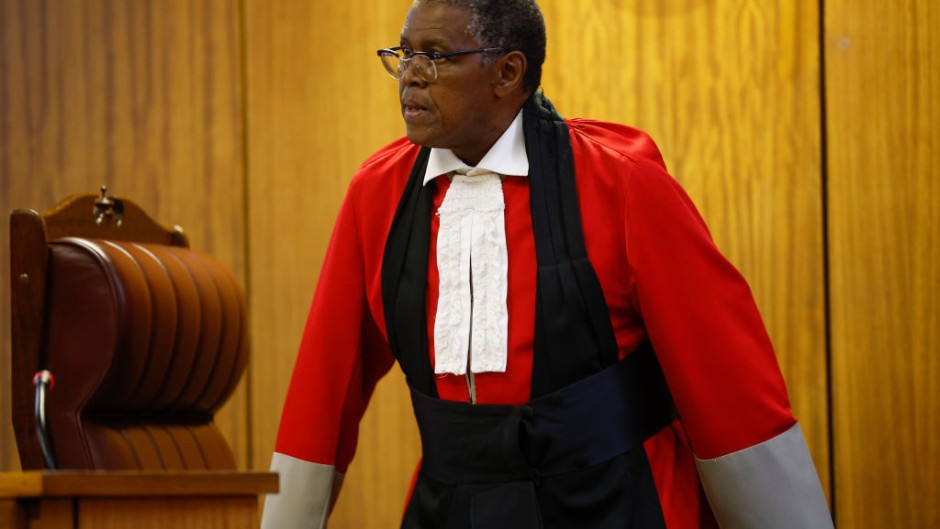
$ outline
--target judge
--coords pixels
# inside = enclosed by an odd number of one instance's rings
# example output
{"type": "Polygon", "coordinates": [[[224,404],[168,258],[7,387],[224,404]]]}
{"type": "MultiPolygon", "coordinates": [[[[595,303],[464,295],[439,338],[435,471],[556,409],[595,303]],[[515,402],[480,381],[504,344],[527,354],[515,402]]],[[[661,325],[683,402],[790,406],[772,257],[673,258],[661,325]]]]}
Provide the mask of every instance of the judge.
{"type": "Polygon", "coordinates": [[[323,528],[355,450],[359,422],[377,381],[397,362],[406,375],[422,440],[423,458],[401,525],[406,528],[700,528],[755,529],[832,527],[825,499],[799,426],[792,414],[774,353],[746,282],[716,247],[694,205],[666,170],[658,149],[647,135],[631,127],[584,119],[562,119],[539,88],[546,41],[543,18],[534,0],[417,0],[407,14],[398,46],[377,51],[386,70],[397,80],[407,134],[367,158],[353,178],[337,219],[311,308],[283,413],[271,470],[281,473],[281,492],[266,500],[263,528],[323,528]]]}

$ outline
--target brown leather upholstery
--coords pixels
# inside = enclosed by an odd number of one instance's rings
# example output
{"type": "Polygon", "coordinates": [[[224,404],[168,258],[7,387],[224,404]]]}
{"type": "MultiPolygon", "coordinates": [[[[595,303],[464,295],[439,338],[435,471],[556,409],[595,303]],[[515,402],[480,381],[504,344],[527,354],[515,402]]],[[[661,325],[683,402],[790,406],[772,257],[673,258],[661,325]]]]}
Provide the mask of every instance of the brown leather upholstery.
{"type": "MultiPolygon", "coordinates": [[[[230,449],[212,420],[214,411],[230,396],[246,367],[248,346],[245,297],[233,276],[212,256],[177,245],[85,237],[60,237],[47,242],[41,331],[36,369],[48,369],[55,377],[55,388],[47,395],[46,418],[58,469],[233,469],[237,466],[230,449]]],[[[24,469],[42,467],[35,450],[19,446],[24,469]]],[[[19,444],[33,442],[25,424],[21,415],[16,435],[19,444]]],[[[20,365],[14,360],[14,377],[22,377],[28,366],[20,365]]],[[[21,401],[27,392],[14,388],[21,401]]]]}

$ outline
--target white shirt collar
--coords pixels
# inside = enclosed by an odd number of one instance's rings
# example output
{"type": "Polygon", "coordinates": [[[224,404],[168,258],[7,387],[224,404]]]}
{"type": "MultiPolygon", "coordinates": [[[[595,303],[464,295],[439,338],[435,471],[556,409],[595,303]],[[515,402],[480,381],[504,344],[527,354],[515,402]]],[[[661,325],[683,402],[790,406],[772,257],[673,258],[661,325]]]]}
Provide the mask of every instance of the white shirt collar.
{"type": "MultiPolygon", "coordinates": [[[[522,111],[520,110],[515,119],[481,160],[476,167],[502,175],[527,176],[529,171],[529,164],[525,148],[522,121],[522,111]]],[[[423,183],[425,185],[438,176],[443,175],[462,168],[470,168],[449,149],[432,148],[430,154],[423,183]]]]}

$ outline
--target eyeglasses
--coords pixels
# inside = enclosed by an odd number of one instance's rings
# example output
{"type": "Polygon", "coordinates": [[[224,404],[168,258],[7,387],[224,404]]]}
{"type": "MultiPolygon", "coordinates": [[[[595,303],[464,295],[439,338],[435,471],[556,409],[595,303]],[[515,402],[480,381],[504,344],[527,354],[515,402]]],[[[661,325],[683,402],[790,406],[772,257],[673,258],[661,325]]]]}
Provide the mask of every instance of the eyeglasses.
{"type": "Polygon", "coordinates": [[[470,54],[504,52],[504,48],[496,47],[491,47],[442,53],[443,52],[419,52],[406,47],[399,46],[377,50],[377,54],[380,58],[385,69],[394,79],[400,80],[408,67],[412,66],[416,75],[426,82],[430,83],[436,81],[438,76],[436,61],[451,57],[470,54]]]}

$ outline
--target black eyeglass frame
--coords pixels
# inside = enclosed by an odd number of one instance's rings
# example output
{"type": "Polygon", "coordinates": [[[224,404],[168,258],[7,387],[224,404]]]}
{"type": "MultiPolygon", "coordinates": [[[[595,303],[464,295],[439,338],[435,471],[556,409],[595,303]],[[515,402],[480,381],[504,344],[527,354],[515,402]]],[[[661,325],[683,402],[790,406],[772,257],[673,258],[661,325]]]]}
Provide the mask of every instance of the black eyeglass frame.
{"type": "MultiPolygon", "coordinates": [[[[394,47],[380,49],[376,51],[389,75],[399,81],[409,63],[413,60],[415,56],[423,56],[430,60],[433,67],[435,61],[451,57],[479,53],[506,53],[505,48],[499,47],[487,47],[469,50],[461,50],[450,52],[439,52],[435,51],[429,52],[416,51],[404,46],[398,46],[394,47]],[[394,55],[399,61],[399,66],[397,75],[388,68],[384,58],[386,55],[394,55]],[[410,50],[408,53],[404,50],[410,50]]],[[[434,66],[434,79],[427,79],[419,74],[417,75],[427,82],[435,82],[438,76],[436,66],[434,66]]]]}

